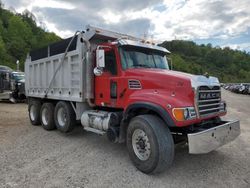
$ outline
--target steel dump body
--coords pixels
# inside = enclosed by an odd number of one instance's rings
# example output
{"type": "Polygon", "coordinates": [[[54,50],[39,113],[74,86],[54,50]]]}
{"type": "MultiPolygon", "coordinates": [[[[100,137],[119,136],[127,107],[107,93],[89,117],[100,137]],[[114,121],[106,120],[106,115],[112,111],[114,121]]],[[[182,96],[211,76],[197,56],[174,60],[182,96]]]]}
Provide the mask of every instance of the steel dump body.
{"type": "Polygon", "coordinates": [[[32,61],[32,57],[27,58],[25,65],[25,71],[27,76],[26,87],[26,93],[31,97],[37,97],[44,98],[47,93],[47,98],[65,100],[76,101],[80,102],[84,100],[83,95],[84,80],[83,77],[84,67],[82,62],[84,46],[80,42],[80,37],[77,37],[77,41],[75,49],[69,52],[63,63],[61,63],[63,53],[58,54],[53,56],[50,56],[32,61]],[[58,68],[58,72],[56,72],[58,68]]]}

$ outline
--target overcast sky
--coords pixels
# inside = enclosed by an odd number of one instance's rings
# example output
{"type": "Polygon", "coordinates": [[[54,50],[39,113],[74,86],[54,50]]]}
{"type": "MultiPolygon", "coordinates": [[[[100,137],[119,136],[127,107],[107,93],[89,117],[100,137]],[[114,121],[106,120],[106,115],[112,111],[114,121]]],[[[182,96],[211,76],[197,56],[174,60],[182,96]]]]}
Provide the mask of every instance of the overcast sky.
{"type": "Polygon", "coordinates": [[[63,38],[71,35],[77,30],[84,30],[87,24],[134,35],[141,37],[147,35],[148,38],[160,41],[176,39],[193,40],[199,44],[204,43],[211,43],[215,46],[218,45],[222,47],[227,46],[236,49],[250,51],[250,0],[157,0],[73,0],[69,1],[65,0],[1,0],[4,4],[5,8],[14,8],[17,12],[21,12],[26,9],[30,11],[36,16],[38,21],[44,23],[47,29],[54,32],[63,38]]]}

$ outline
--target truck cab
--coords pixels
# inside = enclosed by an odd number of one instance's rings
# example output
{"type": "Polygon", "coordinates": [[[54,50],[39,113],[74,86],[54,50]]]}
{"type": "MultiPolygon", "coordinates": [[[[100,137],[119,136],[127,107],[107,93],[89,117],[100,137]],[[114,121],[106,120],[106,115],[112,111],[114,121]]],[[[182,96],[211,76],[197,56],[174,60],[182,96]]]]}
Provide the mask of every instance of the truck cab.
{"type": "Polygon", "coordinates": [[[25,99],[25,85],[24,87],[25,82],[24,73],[22,72],[16,72],[11,69],[11,68],[4,66],[0,66],[0,100],[8,100],[14,103],[17,101],[21,101],[25,99]]]}
{"type": "Polygon", "coordinates": [[[72,37],[50,45],[42,49],[31,52],[27,57],[25,64],[26,83],[25,88],[28,99],[28,108],[31,124],[36,125],[41,124],[46,131],[56,129],[65,133],[72,131],[77,121],[81,121],[84,130],[106,136],[110,141],[116,143],[126,143],[129,155],[136,168],[145,173],[157,173],[167,169],[172,164],[174,157],[174,144],[182,142],[188,144],[190,154],[203,154],[214,150],[235,139],[240,133],[240,125],[238,120],[224,121],[220,117],[226,115],[226,103],[222,99],[219,79],[206,75],[196,75],[170,70],[167,57],[170,53],[167,49],[146,41],[127,35],[88,26],[84,32],[78,32],[72,37]]]}
{"type": "Polygon", "coordinates": [[[101,44],[97,51],[97,65],[96,67],[99,71],[95,76],[95,105],[97,106],[121,109],[126,110],[129,106],[139,102],[142,106],[143,103],[158,106],[167,112],[173,121],[173,126],[182,127],[192,124],[197,124],[208,119],[220,117],[226,114],[226,106],[225,102],[221,100],[220,84],[217,78],[213,77],[197,76],[176,71],[170,70],[166,56],[171,53],[167,50],[158,46],[152,46],[145,44],[128,40],[121,40],[111,43],[101,44]],[[102,63],[98,62],[102,58],[102,63]],[[100,58],[101,53],[103,57],[100,58]]]}

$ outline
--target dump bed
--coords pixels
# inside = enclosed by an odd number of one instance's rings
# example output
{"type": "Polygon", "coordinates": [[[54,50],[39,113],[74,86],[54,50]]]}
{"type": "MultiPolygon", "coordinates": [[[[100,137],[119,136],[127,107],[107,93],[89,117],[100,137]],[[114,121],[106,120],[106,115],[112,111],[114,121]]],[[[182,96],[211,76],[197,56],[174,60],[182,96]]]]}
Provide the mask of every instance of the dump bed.
{"type": "Polygon", "coordinates": [[[83,61],[83,57],[85,45],[80,41],[81,35],[82,34],[78,34],[74,39],[71,44],[65,60],[62,62],[63,57],[66,49],[68,45],[72,38],[66,39],[42,49],[35,51],[31,52],[27,59],[25,63],[26,83],[26,95],[29,97],[37,97],[42,98],[46,97],[52,99],[64,100],[75,101],[79,102],[84,101],[83,93],[84,81],[83,75],[84,71],[83,61]]]}

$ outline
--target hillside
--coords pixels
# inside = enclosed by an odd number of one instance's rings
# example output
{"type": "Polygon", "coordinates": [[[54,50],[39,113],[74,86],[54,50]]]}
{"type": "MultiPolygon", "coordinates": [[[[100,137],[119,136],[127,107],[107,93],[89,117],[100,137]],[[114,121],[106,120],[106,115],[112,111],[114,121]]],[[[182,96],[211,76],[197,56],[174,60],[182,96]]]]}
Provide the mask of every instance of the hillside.
{"type": "Polygon", "coordinates": [[[172,41],[165,41],[160,45],[166,48],[172,52],[171,56],[173,64],[173,69],[190,73],[199,74],[203,74],[207,71],[209,75],[218,76],[221,82],[250,82],[250,54],[242,51],[234,50],[227,48],[222,49],[218,47],[214,48],[210,44],[204,45],[198,45],[191,41],[174,40],[172,41]]]}
{"type": "Polygon", "coordinates": [[[47,32],[43,29],[37,26],[34,16],[30,12],[26,11],[21,14],[16,14],[9,11],[0,6],[0,65],[6,65],[15,68],[16,66],[16,61],[19,60],[20,62],[20,67],[23,71],[24,66],[24,62],[27,54],[31,49],[36,49],[44,46],[50,43],[60,40],[60,39],[56,34],[47,32]]]}

